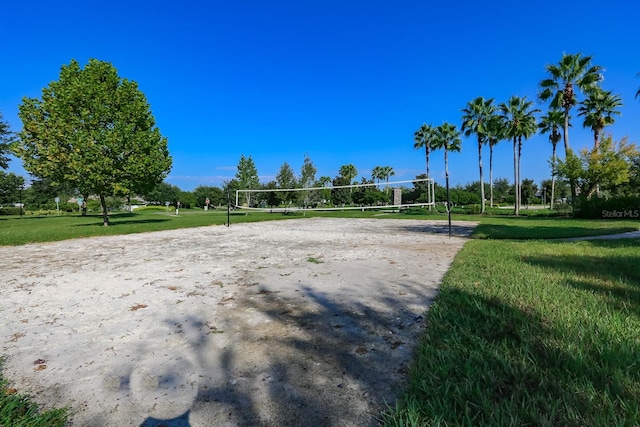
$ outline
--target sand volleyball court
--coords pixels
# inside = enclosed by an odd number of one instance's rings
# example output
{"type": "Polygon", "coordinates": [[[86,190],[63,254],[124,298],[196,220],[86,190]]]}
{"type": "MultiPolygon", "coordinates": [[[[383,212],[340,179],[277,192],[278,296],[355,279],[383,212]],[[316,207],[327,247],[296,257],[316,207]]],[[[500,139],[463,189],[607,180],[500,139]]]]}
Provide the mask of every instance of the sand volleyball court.
{"type": "Polygon", "coordinates": [[[386,402],[392,403],[402,389],[416,339],[424,328],[424,313],[436,295],[440,280],[473,228],[473,223],[454,223],[454,237],[449,240],[445,221],[313,218],[207,227],[120,236],[100,237],[14,247],[0,247],[0,268],[4,275],[0,293],[0,355],[5,355],[5,375],[18,390],[29,394],[42,406],[70,406],[73,426],[223,426],[376,425],[376,419],[386,402]]]}

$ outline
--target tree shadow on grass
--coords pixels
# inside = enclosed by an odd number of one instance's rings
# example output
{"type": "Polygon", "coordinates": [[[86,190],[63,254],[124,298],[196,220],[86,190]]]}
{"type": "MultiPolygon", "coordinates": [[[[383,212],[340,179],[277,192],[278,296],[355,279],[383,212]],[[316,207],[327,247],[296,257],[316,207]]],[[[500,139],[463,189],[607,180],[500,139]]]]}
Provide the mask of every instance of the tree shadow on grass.
{"type": "Polygon", "coordinates": [[[610,297],[607,301],[614,308],[620,310],[631,310],[640,315],[640,239],[619,239],[617,240],[596,240],[580,243],[586,246],[597,248],[611,249],[611,251],[598,251],[592,254],[552,256],[528,256],[523,261],[545,269],[552,269],[564,273],[568,278],[563,282],[575,288],[610,297]],[[622,255],[617,249],[624,251],[622,255]]]}
{"type": "Polygon", "coordinates": [[[569,238],[579,236],[593,236],[622,233],[630,231],[636,231],[638,227],[620,225],[620,227],[612,229],[596,229],[588,227],[572,226],[543,226],[537,225],[533,227],[525,222],[521,225],[493,224],[479,224],[473,234],[475,238],[486,239],[511,239],[515,240],[548,239],[552,239],[569,238]]]}
{"type": "Polygon", "coordinates": [[[637,384],[640,379],[640,371],[630,368],[640,363],[640,357],[635,350],[635,338],[627,336],[612,336],[609,330],[597,330],[587,337],[580,324],[555,323],[540,316],[533,307],[515,307],[498,298],[479,295],[458,289],[443,289],[436,305],[429,314],[436,317],[428,322],[428,333],[412,367],[408,392],[400,402],[396,413],[407,414],[417,410],[423,421],[438,419],[442,424],[461,425],[603,425],[635,425],[640,422],[638,401],[640,396],[637,384]]]}
{"type": "MultiPolygon", "coordinates": [[[[109,227],[114,227],[130,225],[134,225],[153,224],[166,222],[171,220],[170,219],[156,218],[140,218],[142,219],[122,220],[123,221],[115,220],[110,220],[109,227]]],[[[73,224],[72,227],[104,227],[104,226],[101,220],[94,223],[73,224]]]]}

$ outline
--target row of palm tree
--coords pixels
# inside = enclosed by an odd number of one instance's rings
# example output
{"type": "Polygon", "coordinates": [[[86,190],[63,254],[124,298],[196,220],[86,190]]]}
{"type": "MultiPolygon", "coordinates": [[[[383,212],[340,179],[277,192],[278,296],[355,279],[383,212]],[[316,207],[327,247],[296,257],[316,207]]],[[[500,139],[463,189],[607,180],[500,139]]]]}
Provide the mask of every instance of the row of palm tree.
{"type": "MultiPolygon", "coordinates": [[[[592,129],[594,137],[594,149],[598,150],[601,133],[605,127],[614,123],[614,116],[620,114],[618,109],[622,104],[620,97],[600,88],[601,76],[601,67],[591,64],[591,57],[583,55],[579,54],[563,54],[560,63],[545,66],[550,77],[541,81],[538,99],[543,102],[550,101],[548,113],[542,116],[538,124],[535,114],[541,111],[534,107],[534,103],[525,97],[512,96],[507,102],[496,105],[493,98],[489,99],[478,97],[468,103],[463,110],[461,130],[466,137],[475,136],[477,141],[481,198],[482,202],[481,213],[485,213],[485,202],[482,153],[484,145],[488,144],[490,151],[489,169],[490,173],[490,206],[493,206],[493,150],[496,144],[503,140],[513,140],[514,158],[515,214],[518,215],[521,204],[520,171],[523,141],[531,137],[538,131],[542,134],[549,134],[549,139],[553,147],[552,162],[552,182],[551,207],[553,207],[556,174],[554,168],[556,157],[556,147],[562,137],[559,129],[563,128],[565,155],[570,152],[569,131],[572,109],[579,104],[578,115],[583,117],[583,127],[592,129]],[[576,92],[581,92],[584,97],[582,101],[578,102],[576,92]]],[[[424,123],[414,134],[414,148],[425,148],[427,176],[430,177],[429,162],[429,155],[438,145],[438,128],[424,123]]],[[[572,199],[576,196],[575,183],[570,182],[572,199]]],[[[636,95],[640,95],[640,89],[636,95]]]]}
{"type": "Polygon", "coordinates": [[[371,175],[372,179],[378,181],[378,184],[381,180],[385,180],[388,184],[390,177],[395,175],[395,172],[391,166],[376,166],[371,170],[371,175]]]}

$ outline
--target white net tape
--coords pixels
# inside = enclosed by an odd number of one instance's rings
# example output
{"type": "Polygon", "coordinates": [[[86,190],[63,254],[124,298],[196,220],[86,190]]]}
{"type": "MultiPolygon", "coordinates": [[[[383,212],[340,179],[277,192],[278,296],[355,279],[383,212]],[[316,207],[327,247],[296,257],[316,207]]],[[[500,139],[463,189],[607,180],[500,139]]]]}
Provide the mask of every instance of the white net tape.
{"type": "Polygon", "coordinates": [[[285,189],[281,188],[272,188],[236,190],[235,203],[235,208],[272,212],[317,211],[345,210],[386,209],[399,209],[413,207],[435,206],[434,189],[434,180],[429,178],[411,180],[332,186],[285,189]],[[418,200],[407,200],[407,194],[421,194],[418,200]]]}

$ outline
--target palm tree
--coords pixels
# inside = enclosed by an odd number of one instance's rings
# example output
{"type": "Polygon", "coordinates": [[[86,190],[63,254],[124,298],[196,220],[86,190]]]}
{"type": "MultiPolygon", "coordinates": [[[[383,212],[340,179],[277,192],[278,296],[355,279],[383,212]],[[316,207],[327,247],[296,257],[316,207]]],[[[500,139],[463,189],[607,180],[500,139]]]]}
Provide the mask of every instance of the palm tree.
{"type": "Polygon", "coordinates": [[[536,121],[534,113],[540,110],[533,109],[533,101],[527,101],[525,97],[512,96],[506,104],[502,103],[500,108],[505,125],[505,129],[507,137],[512,138],[514,146],[514,168],[515,208],[514,212],[517,217],[521,203],[520,184],[520,170],[522,146],[523,137],[525,140],[536,133],[536,121]]]}
{"type": "Polygon", "coordinates": [[[448,219],[449,229],[449,234],[451,237],[451,215],[450,192],[449,180],[448,161],[448,151],[457,152],[461,152],[461,145],[460,134],[456,128],[456,126],[443,121],[443,124],[435,128],[435,134],[434,147],[435,149],[442,148],[444,149],[445,173],[446,182],[447,202],[448,219]]]}
{"type": "Polygon", "coordinates": [[[583,127],[592,129],[594,136],[594,147],[596,150],[599,146],[599,138],[601,133],[605,126],[612,125],[615,121],[613,116],[622,114],[616,109],[623,105],[620,97],[612,94],[612,92],[599,89],[589,94],[587,98],[580,103],[578,116],[584,116],[583,127]]]}
{"type": "Polygon", "coordinates": [[[423,124],[418,130],[414,132],[414,148],[417,149],[424,147],[425,151],[426,165],[426,178],[430,178],[430,172],[429,161],[430,151],[433,149],[434,129],[431,125],[423,124]]]}
{"type": "Polygon", "coordinates": [[[383,166],[385,167],[381,167],[382,178],[385,179],[388,184],[389,180],[390,177],[395,175],[395,172],[391,166],[383,166]]]}
{"type": "Polygon", "coordinates": [[[564,115],[562,111],[555,109],[550,109],[547,115],[543,115],[538,126],[541,134],[549,133],[549,140],[552,145],[552,177],[551,190],[550,209],[553,209],[553,205],[555,196],[555,186],[556,174],[555,170],[556,160],[556,153],[557,145],[561,138],[560,129],[564,123],[564,115]]]}
{"type": "MultiPolygon", "coordinates": [[[[564,54],[558,64],[547,64],[546,69],[550,75],[549,79],[544,79],[540,84],[539,99],[543,101],[551,100],[549,108],[562,110],[564,114],[564,136],[565,158],[568,154],[570,149],[568,130],[571,110],[577,103],[575,88],[584,94],[588,94],[597,88],[598,83],[601,79],[601,67],[591,63],[592,56],[584,56],[580,53],[574,54],[564,54]]],[[[576,181],[572,179],[570,183],[572,202],[576,201],[576,181]]]]}
{"type": "MultiPolygon", "coordinates": [[[[352,164],[348,164],[340,167],[339,172],[340,175],[348,179],[349,185],[352,185],[352,181],[357,174],[358,172],[356,167],[352,164]]],[[[353,188],[349,188],[351,194],[353,188]]]]}
{"type": "Polygon", "coordinates": [[[490,206],[493,207],[493,177],[492,173],[493,157],[493,152],[495,145],[506,138],[505,131],[505,126],[500,115],[492,114],[487,124],[487,135],[490,152],[490,206]]]}
{"type": "Polygon", "coordinates": [[[478,145],[479,169],[481,198],[481,213],[485,213],[485,202],[484,185],[482,165],[482,150],[483,146],[488,140],[487,131],[487,127],[489,119],[495,110],[493,103],[493,99],[486,100],[482,97],[478,97],[467,103],[467,107],[461,111],[464,112],[461,129],[466,137],[476,134],[478,145]]]}
{"type": "Polygon", "coordinates": [[[371,172],[371,176],[373,180],[377,180],[378,184],[382,178],[383,180],[383,176],[382,167],[380,166],[375,166],[372,170],[371,172]]]}
{"type": "Polygon", "coordinates": [[[577,103],[575,88],[585,94],[589,94],[598,88],[598,83],[601,79],[600,71],[602,70],[600,66],[595,65],[591,65],[592,56],[583,56],[579,53],[576,54],[563,54],[559,64],[549,64],[545,67],[551,77],[543,80],[540,84],[541,91],[538,96],[541,101],[551,100],[550,105],[551,109],[559,109],[563,111],[564,115],[564,134],[565,156],[570,149],[568,131],[569,125],[570,111],[577,103]]]}

